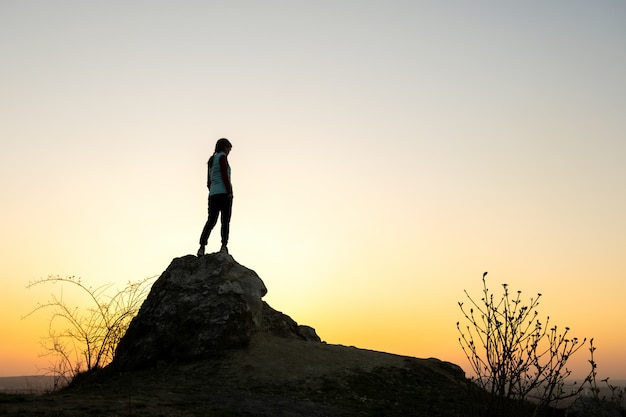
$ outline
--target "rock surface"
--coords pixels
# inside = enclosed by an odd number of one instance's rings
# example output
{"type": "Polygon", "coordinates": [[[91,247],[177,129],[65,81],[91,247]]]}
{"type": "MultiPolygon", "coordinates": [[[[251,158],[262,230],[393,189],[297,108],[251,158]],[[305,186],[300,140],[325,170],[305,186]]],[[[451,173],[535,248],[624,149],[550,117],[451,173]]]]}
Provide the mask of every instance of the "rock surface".
{"type": "Polygon", "coordinates": [[[247,346],[254,334],[263,332],[282,337],[321,342],[313,328],[299,325],[288,316],[271,308],[262,298],[267,292],[266,286],[254,271],[239,264],[229,254],[220,252],[197,257],[190,255],[174,259],[166,270],[156,281],[141,308],[118,345],[113,362],[115,368],[122,371],[135,370],[156,365],[160,362],[184,362],[211,357],[225,350],[247,346]]]}

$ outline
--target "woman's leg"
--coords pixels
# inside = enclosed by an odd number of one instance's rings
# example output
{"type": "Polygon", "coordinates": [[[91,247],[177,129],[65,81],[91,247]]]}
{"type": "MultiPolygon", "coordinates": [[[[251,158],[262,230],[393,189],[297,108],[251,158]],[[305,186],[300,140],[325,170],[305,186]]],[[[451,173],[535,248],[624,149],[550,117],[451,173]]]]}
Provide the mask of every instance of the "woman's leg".
{"type": "Polygon", "coordinates": [[[200,239],[200,246],[206,246],[209,237],[212,230],[217,223],[217,219],[221,209],[221,205],[219,199],[215,199],[221,195],[220,194],[209,197],[208,210],[208,219],[203,229],[200,239]]]}
{"type": "Polygon", "coordinates": [[[229,239],[229,225],[231,217],[232,209],[232,198],[226,194],[224,194],[223,204],[221,211],[221,231],[222,247],[226,247],[229,239]]]}

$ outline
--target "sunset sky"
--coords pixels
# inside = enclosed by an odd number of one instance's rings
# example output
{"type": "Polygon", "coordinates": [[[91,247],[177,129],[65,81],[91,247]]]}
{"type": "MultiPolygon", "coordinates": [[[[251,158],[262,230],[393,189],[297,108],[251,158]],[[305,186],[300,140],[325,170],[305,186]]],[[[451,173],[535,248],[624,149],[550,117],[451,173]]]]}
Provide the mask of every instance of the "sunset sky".
{"type": "MultiPolygon", "coordinates": [[[[47,312],[21,320],[34,306],[61,292],[60,285],[26,289],[28,283],[51,275],[80,276],[88,285],[121,288],[128,282],[163,273],[173,258],[195,253],[207,212],[206,163],[218,138],[227,136],[233,144],[230,160],[235,195],[229,249],[236,261],[256,271],[270,290],[264,300],[299,323],[312,326],[326,342],[425,358],[436,357],[469,369],[457,339],[456,322],[462,318],[457,302],[465,300],[464,289],[479,298],[483,271],[495,292],[503,282],[526,299],[543,293],[539,313],[580,338],[593,336],[600,376],[626,380],[626,4],[621,0],[491,1],[274,0],[262,1],[136,1],[0,0],[0,376],[38,374],[48,363],[39,344],[47,332],[47,312]]],[[[579,376],[587,369],[587,349],[574,356],[572,366],[579,376]]],[[[207,253],[220,249],[219,232],[210,237],[207,253]]]]}

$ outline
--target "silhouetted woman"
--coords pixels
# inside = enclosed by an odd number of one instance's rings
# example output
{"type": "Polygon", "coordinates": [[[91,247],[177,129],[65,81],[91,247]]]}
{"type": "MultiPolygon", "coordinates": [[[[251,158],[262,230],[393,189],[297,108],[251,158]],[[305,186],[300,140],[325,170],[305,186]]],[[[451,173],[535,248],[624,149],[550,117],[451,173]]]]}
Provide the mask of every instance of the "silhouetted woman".
{"type": "Polygon", "coordinates": [[[233,146],[227,138],[222,138],[217,141],[214,154],[210,158],[208,162],[207,185],[209,189],[208,206],[208,219],[203,229],[200,239],[200,247],[196,255],[201,256],[205,254],[205,247],[211,232],[217,222],[218,215],[221,215],[221,241],[222,239],[221,251],[228,253],[227,246],[229,235],[229,224],[231,216],[233,193],[230,177],[231,170],[227,158],[233,146]]]}

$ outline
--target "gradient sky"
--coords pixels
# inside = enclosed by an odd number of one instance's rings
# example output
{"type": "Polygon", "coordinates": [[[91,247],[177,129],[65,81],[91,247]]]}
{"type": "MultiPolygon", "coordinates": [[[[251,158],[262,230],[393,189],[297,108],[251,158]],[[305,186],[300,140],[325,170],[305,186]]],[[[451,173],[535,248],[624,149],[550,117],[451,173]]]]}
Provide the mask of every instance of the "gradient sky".
{"type": "MultiPolygon", "coordinates": [[[[313,1],[66,1],[0,0],[0,317],[0,375],[36,374],[46,365],[39,342],[47,333],[47,313],[20,319],[61,287],[26,288],[27,283],[51,275],[76,275],[95,287],[109,283],[121,289],[127,281],[160,274],[174,258],[195,252],[206,214],[206,162],[218,137],[228,137],[234,145],[229,157],[235,196],[229,248],[235,260],[259,273],[270,293],[264,298],[271,306],[312,327],[327,342],[420,357],[436,357],[468,367],[457,340],[458,301],[465,301],[464,289],[479,297],[484,270],[492,290],[504,282],[527,298],[543,293],[539,312],[577,337],[594,337],[600,377],[626,379],[626,309],[626,23],[626,1],[313,1]]],[[[572,365],[579,374],[586,370],[587,351],[580,351],[572,365]]],[[[209,239],[208,253],[219,249],[218,232],[209,239]]]]}

